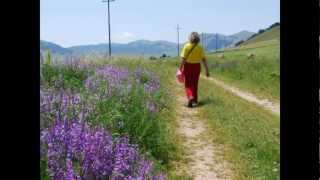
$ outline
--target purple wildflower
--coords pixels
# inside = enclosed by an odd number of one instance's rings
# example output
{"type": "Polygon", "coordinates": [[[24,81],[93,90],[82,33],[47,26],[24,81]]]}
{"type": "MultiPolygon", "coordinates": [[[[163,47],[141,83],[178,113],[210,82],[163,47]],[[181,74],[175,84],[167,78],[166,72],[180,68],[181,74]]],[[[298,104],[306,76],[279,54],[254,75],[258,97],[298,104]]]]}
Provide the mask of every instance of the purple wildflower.
{"type": "Polygon", "coordinates": [[[149,82],[144,85],[144,88],[145,92],[146,92],[150,94],[154,93],[155,92],[159,89],[160,85],[159,81],[155,80],[156,79],[151,79],[149,82]]]}
{"type": "Polygon", "coordinates": [[[104,129],[100,127],[90,127],[86,122],[70,121],[71,120],[64,121],[56,120],[51,127],[42,131],[41,139],[42,145],[46,147],[46,154],[48,161],[48,168],[49,174],[52,179],[76,179],[92,177],[96,179],[104,177],[110,177],[113,179],[139,179],[156,178],[152,175],[153,167],[151,161],[145,159],[140,155],[139,155],[137,146],[129,143],[129,139],[126,137],[122,137],[114,140],[111,135],[104,129]],[[81,168],[79,173],[74,167],[76,163],[81,168]]]}
{"type": "Polygon", "coordinates": [[[149,94],[151,94],[157,91],[160,87],[160,81],[158,77],[156,75],[149,71],[145,70],[143,70],[139,67],[137,68],[136,68],[134,72],[134,76],[137,81],[138,82],[144,85],[144,90],[149,94]]]}
{"type": "Polygon", "coordinates": [[[154,113],[158,112],[158,109],[156,103],[152,101],[148,101],[147,104],[147,108],[149,112],[154,113]]]}
{"type": "Polygon", "coordinates": [[[89,77],[85,82],[85,87],[90,91],[96,93],[102,93],[108,97],[112,96],[116,93],[121,94],[121,93],[125,93],[125,94],[131,90],[132,86],[130,83],[129,78],[130,80],[129,72],[127,69],[114,66],[106,66],[102,68],[101,68],[96,71],[96,75],[92,77],[89,77]]]}
{"type": "Polygon", "coordinates": [[[40,116],[41,128],[48,127],[49,124],[53,122],[55,118],[62,118],[77,119],[81,121],[87,117],[90,112],[95,108],[93,102],[88,101],[84,101],[80,95],[81,94],[73,94],[70,92],[65,90],[57,91],[41,89],[40,92],[40,116]]]}
{"type": "Polygon", "coordinates": [[[66,180],[80,180],[80,176],[75,173],[73,167],[72,160],[69,158],[67,158],[66,161],[66,180]]]}
{"type": "Polygon", "coordinates": [[[114,88],[121,86],[121,84],[122,84],[128,80],[129,76],[129,72],[128,70],[124,68],[120,68],[115,66],[106,66],[106,67],[99,69],[96,71],[98,76],[100,76],[105,79],[107,80],[108,84],[109,87],[114,88]]]}

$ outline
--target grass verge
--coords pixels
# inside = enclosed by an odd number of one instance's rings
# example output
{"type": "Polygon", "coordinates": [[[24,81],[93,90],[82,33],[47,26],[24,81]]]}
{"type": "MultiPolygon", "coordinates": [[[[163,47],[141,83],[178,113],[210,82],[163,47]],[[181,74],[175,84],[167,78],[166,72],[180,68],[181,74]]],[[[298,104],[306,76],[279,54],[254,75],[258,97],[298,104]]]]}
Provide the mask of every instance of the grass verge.
{"type": "Polygon", "coordinates": [[[262,109],[231,94],[207,80],[202,80],[200,83],[200,100],[206,103],[203,106],[200,111],[200,116],[207,120],[215,135],[215,141],[222,144],[226,147],[225,151],[226,157],[233,165],[235,174],[235,179],[252,179],[256,180],[261,179],[275,180],[279,179],[280,156],[279,135],[280,129],[279,118],[262,109]]]}
{"type": "MultiPolygon", "coordinates": [[[[280,50],[279,43],[274,44],[274,42],[268,45],[267,41],[267,44],[260,47],[260,45],[255,48],[243,49],[228,51],[223,52],[225,58],[221,58],[220,53],[216,54],[208,54],[208,60],[209,68],[211,72],[212,76],[224,81],[241,89],[255,94],[259,97],[263,98],[267,98],[275,102],[279,102],[280,96],[280,50]],[[256,56],[252,59],[248,59],[247,55],[252,53],[256,56]]],[[[251,44],[250,46],[255,46],[251,44]]]]}

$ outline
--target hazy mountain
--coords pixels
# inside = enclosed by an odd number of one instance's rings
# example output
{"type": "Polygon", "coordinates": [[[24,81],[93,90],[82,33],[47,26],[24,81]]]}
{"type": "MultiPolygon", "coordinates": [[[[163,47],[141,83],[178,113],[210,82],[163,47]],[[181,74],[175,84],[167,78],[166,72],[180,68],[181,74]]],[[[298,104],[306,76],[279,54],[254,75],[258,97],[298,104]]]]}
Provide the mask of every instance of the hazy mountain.
{"type": "Polygon", "coordinates": [[[234,34],[230,35],[226,35],[215,33],[203,33],[203,35],[201,35],[203,40],[203,42],[201,42],[208,52],[209,51],[213,51],[217,49],[226,48],[234,46],[237,42],[246,40],[254,34],[256,34],[255,33],[247,31],[241,31],[241,32],[234,34]]]}
{"type": "Polygon", "coordinates": [[[242,31],[240,32],[232,35],[230,36],[234,37],[234,43],[236,43],[242,40],[244,40],[242,41],[246,40],[254,34],[255,34],[255,33],[247,31],[242,31]]]}
{"type": "MultiPolygon", "coordinates": [[[[176,43],[174,43],[166,41],[155,41],[141,40],[137,40],[139,41],[135,41],[125,44],[116,43],[112,43],[112,53],[115,54],[137,55],[145,54],[146,55],[160,55],[164,53],[167,54],[171,54],[175,52],[176,47],[176,43]]],[[[74,54],[78,54],[97,53],[107,53],[108,51],[108,44],[96,44],[98,45],[93,45],[75,46],[68,48],[73,51],[74,54]]]]}
{"type": "MultiPolygon", "coordinates": [[[[156,41],[142,40],[138,40],[126,44],[116,43],[112,43],[112,54],[119,55],[149,55],[159,56],[163,54],[172,55],[176,55],[177,49],[177,43],[166,41],[156,41]]],[[[53,43],[45,41],[41,41],[41,51],[48,49],[50,49],[53,54],[68,55],[76,55],[99,54],[106,54],[108,51],[108,44],[81,45],[65,48],[53,43]]],[[[250,37],[254,33],[246,31],[242,31],[232,35],[226,35],[210,33],[204,33],[203,36],[204,40],[203,42],[205,47],[207,51],[211,51],[217,49],[229,47],[233,45],[241,40],[245,40],[250,37]]]]}
{"type": "Polygon", "coordinates": [[[41,40],[40,43],[40,51],[48,50],[49,49],[52,54],[69,55],[72,53],[72,50],[71,50],[67,48],[65,48],[61,46],[51,42],[41,40]]]}

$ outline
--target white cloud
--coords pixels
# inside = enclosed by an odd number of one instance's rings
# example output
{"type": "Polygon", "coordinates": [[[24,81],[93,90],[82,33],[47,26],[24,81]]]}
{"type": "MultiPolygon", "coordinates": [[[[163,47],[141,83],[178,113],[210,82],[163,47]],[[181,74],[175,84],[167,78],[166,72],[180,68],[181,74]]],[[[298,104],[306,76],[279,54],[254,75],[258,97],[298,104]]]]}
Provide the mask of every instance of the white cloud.
{"type": "Polygon", "coordinates": [[[112,37],[116,43],[117,42],[124,43],[134,40],[136,36],[135,35],[134,33],[130,32],[123,32],[119,33],[115,33],[113,37],[112,37]]]}
{"type": "Polygon", "coordinates": [[[125,32],[123,33],[122,34],[123,38],[130,38],[134,36],[134,34],[129,32],[125,32]]]}

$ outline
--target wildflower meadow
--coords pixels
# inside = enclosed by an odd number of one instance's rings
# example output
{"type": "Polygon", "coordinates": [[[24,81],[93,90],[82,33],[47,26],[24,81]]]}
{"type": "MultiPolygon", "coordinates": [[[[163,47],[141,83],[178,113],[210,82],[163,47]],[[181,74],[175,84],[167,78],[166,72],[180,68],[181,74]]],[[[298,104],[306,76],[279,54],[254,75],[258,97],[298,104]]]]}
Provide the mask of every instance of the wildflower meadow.
{"type": "Polygon", "coordinates": [[[165,92],[162,86],[160,76],[142,64],[127,66],[112,61],[99,64],[77,59],[79,60],[57,62],[47,61],[41,63],[40,112],[41,118],[41,179],[48,179],[115,179],[167,179],[162,170],[173,156],[175,147],[168,131],[168,123],[165,117],[169,115],[168,106],[171,106],[164,97],[165,92]]]}

